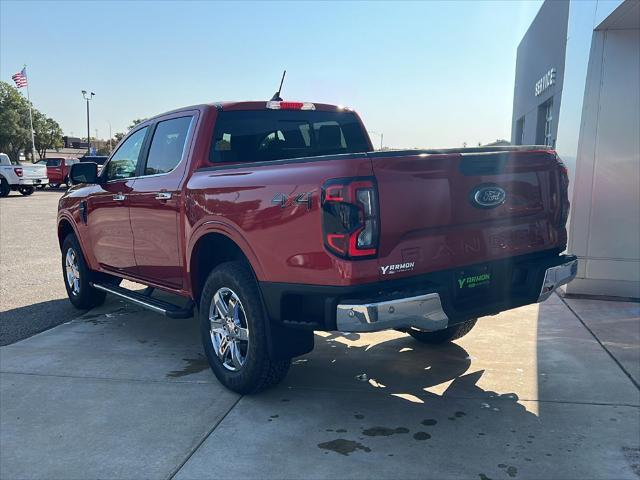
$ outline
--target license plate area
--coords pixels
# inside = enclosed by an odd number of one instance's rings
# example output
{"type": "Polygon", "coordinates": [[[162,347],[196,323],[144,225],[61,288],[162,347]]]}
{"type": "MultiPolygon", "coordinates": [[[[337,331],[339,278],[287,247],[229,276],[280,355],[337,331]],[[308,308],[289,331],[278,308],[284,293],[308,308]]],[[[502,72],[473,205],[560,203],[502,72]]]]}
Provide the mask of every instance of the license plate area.
{"type": "Polygon", "coordinates": [[[464,298],[487,295],[491,288],[493,278],[491,270],[486,264],[481,266],[467,267],[456,272],[454,276],[454,290],[456,298],[464,298]]]}

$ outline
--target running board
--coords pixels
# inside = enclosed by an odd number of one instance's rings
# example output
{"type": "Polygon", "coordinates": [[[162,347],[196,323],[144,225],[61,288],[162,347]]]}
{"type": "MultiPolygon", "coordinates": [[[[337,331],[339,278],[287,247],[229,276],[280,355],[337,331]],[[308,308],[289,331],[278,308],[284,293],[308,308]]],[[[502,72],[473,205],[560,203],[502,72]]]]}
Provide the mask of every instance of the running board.
{"type": "Polygon", "coordinates": [[[150,310],[164,315],[170,318],[177,319],[190,318],[193,314],[193,310],[194,306],[191,300],[183,307],[149,296],[152,291],[147,294],[137,292],[115,285],[108,285],[96,283],[92,283],[92,288],[112,294],[124,300],[150,310]]]}

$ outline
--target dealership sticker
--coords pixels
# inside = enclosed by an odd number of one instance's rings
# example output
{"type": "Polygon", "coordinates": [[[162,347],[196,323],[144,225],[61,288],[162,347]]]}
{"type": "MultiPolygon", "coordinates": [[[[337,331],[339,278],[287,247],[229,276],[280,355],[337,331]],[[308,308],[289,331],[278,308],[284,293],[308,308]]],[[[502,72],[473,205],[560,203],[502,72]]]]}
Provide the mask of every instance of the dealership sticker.
{"type": "Polygon", "coordinates": [[[397,273],[409,271],[413,270],[415,266],[415,262],[406,262],[399,264],[393,264],[382,266],[380,267],[383,275],[391,275],[397,273]]]}

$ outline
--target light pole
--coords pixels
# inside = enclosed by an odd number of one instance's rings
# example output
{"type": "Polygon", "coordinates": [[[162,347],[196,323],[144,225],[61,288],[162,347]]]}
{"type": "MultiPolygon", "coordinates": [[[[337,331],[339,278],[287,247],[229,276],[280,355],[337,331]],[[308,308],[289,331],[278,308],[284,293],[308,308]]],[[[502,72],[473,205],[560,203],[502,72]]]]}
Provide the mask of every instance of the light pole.
{"type": "Polygon", "coordinates": [[[109,153],[111,153],[112,149],[112,127],[110,122],[107,122],[109,126],[109,153]]]}
{"type": "Polygon", "coordinates": [[[89,107],[89,103],[92,99],[95,94],[94,92],[87,92],[86,90],[82,90],[83,97],[86,101],[87,126],[87,155],[91,155],[90,132],[90,124],[89,107]]]}

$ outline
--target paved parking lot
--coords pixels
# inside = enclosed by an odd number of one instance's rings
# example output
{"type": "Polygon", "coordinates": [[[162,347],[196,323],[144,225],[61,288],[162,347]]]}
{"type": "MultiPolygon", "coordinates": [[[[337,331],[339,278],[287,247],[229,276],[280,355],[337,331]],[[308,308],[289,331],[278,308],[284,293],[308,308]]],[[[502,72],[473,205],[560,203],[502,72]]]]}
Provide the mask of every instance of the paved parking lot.
{"type": "Polygon", "coordinates": [[[283,384],[258,396],[241,397],[222,388],[207,369],[194,320],[170,320],[114,300],[81,315],[65,310],[55,234],[42,227],[53,230],[56,194],[38,192],[32,197],[0,200],[2,239],[2,335],[7,323],[27,325],[33,320],[40,323],[50,301],[60,326],[0,348],[0,478],[16,478],[446,478],[495,479],[523,478],[609,479],[640,478],[640,309],[637,303],[566,299],[553,295],[549,301],[482,319],[468,337],[445,347],[426,347],[395,331],[363,335],[316,334],[316,351],[296,360],[283,384]],[[6,254],[28,248],[27,238],[38,248],[38,261],[28,260],[20,270],[6,254]],[[7,239],[26,239],[17,246],[4,244],[7,239]],[[18,269],[32,282],[12,277],[18,269]],[[8,224],[17,232],[5,233],[8,224]]]}

